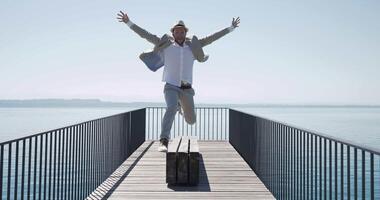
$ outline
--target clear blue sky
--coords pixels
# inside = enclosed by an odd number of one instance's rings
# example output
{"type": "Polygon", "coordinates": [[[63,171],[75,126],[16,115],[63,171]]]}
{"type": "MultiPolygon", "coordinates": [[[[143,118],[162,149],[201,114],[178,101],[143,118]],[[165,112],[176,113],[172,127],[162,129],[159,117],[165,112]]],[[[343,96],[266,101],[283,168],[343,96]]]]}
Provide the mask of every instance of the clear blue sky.
{"type": "Polygon", "coordinates": [[[205,36],[230,25],[232,17],[241,16],[241,26],[233,32],[204,49],[211,56],[206,63],[195,63],[194,74],[195,103],[300,103],[311,104],[315,103],[328,104],[380,104],[380,1],[375,0],[361,1],[354,0],[330,1],[226,1],[214,0],[192,1],[158,1],[154,0],[136,1],[74,0],[58,1],[37,0],[29,1],[0,0],[0,99],[61,98],[97,98],[109,101],[164,101],[163,92],[162,69],[154,73],[149,71],[139,59],[137,55],[153,46],[133,33],[125,24],[117,22],[116,15],[120,10],[127,12],[131,20],[158,36],[168,32],[175,20],[182,19],[190,29],[189,35],[205,36]]]}

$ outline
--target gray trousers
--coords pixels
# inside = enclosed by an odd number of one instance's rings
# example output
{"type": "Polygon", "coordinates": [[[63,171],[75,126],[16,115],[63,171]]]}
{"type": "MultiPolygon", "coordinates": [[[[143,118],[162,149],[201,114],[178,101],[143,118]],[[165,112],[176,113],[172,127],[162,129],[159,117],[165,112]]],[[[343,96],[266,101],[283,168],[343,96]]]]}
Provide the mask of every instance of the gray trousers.
{"type": "Polygon", "coordinates": [[[191,89],[182,89],[173,85],[166,83],[164,88],[164,92],[167,108],[162,122],[161,133],[160,138],[170,139],[170,132],[176,113],[178,110],[178,101],[182,108],[185,121],[189,124],[194,124],[196,121],[196,116],[194,106],[194,102],[193,97],[195,94],[194,89],[190,88],[191,89]]]}

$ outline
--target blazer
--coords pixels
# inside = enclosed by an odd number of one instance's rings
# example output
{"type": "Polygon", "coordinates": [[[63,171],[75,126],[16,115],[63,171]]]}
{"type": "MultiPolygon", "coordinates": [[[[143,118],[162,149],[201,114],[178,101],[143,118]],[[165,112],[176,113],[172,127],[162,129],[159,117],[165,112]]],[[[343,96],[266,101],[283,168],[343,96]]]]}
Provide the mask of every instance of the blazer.
{"type": "MultiPolygon", "coordinates": [[[[154,49],[141,53],[139,57],[151,71],[156,71],[164,65],[164,62],[162,56],[162,50],[174,43],[174,38],[167,34],[163,35],[161,38],[156,36],[157,35],[152,34],[135,24],[133,24],[129,27],[141,37],[145,39],[154,45],[154,49]]],[[[208,55],[205,55],[203,48],[208,45],[217,40],[225,35],[231,31],[229,27],[201,39],[199,39],[194,35],[191,39],[186,37],[185,42],[190,48],[192,52],[195,59],[200,62],[204,62],[208,59],[208,55]]]]}

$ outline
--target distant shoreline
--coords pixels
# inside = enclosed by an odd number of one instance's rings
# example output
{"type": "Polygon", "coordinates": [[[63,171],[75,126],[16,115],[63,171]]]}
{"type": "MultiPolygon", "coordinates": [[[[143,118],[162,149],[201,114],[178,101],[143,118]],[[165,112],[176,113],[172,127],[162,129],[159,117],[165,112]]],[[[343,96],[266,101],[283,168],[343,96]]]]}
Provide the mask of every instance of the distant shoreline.
{"type": "MultiPolygon", "coordinates": [[[[12,99],[8,100],[0,100],[0,108],[42,108],[65,107],[72,107],[76,108],[81,107],[157,107],[166,106],[164,102],[113,102],[103,101],[99,99],[35,99],[15,100],[12,99]]],[[[246,108],[247,107],[297,107],[320,108],[337,108],[341,107],[362,108],[380,108],[380,105],[364,105],[342,104],[278,104],[220,104],[196,103],[196,106],[201,107],[236,107],[234,108],[242,107],[246,108]]]]}
{"type": "Polygon", "coordinates": [[[137,102],[128,102],[130,103],[122,102],[110,102],[102,101],[98,99],[29,99],[25,100],[0,100],[0,107],[140,107],[143,105],[160,106],[161,104],[164,105],[163,103],[137,102]]]}

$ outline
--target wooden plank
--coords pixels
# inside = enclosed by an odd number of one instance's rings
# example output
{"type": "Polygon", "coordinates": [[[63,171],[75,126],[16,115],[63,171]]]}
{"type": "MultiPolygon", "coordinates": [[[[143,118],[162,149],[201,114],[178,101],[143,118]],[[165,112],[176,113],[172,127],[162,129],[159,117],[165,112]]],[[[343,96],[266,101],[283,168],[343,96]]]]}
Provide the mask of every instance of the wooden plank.
{"type": "Polygon", "coordinates": [[[190,145],[189,152],[192,153],[200,153],[199,146],[198,142],[196,138],[190,138],[190,145]]]}
{"type": "Polygon", "coordinates": [[[176,183],[177,173],[177,153],[179,146],[181,142],[181,138],[178,137],[169,142],[168,146],[168,150],[166,154],[166,183],[170,184],[174,184],[176,183]]]}
{"type": "MultiPolygon", "coordinates": [[[[181,141],[181,137],[177,137],[175,138],[169,142],[168,146],[168,150],[167,153],[172,153],[172,152],[176,153],[178,150],[179,145],[181,141]]],[[[155,152],[158,153],[160,152],[155,152]]]]}
{"type": "Polygon", "coordinates": [[[261,192],[265,192],[268,190],[261,183],[255,184],[200,184],[196,186],[188,187],[190,186],[185,186],[177,185],[168,187],[166,184],[126,184],[122,183],[114,192],[136,192],[149,191],[156,192],[163,191],[161,192],[178,191],[191,191],[210,192],[214,191],[215,192],[242,191],[261,192]]]}
{"type": "Polygon", "coordinates": [[[192,199],[196,200],[203,199],[211,200],[224,199],[245,199],[243,200],[252,199],[256,199],[263,200],[274,199],[269,192],[201,192],[181,191],[183,192],[177,191],[179,192],[121,192],[116,195],[113,195],[111,199],[118,199],[122,200],[127,199],[150,199],[154,200],[159,199],[171,200],[178,199],[192,199]]]}
{"type": "MultiPolygon", "coordinates": [[[[199,178],[199,184],[256,184],[254,183],[259,184],[262,182],[258,179],[254,178],[247,179],[246,177],[237,176],[239,177],[231,176],[226,176],[228,177],[222,176],[218,176],[208,177],[204,176],[199,178]]],[[[129,177],[123,181],[123,183],[130,184],[162,184],[165,182],[165,178],[163,176],[159,177],[140,176],[136,176],[134,177],[129,177]]]]}
{"type": "Polygon", "coordinates": [[[189,139],[188,137],[182,137],[181,141],[177,154],[177,184],[187,184],[188,182],[188,161],[189,139]]]}
{"type": "MultiPolygon", "coordinates": [[[[228,170],[230,171],[223,170],[219,170],[207,171],[207,172],[202,170],[201,172],[200,170],[199,176],[223,176],[221,175],[228,176],[247,176],[256,177],[256,173],[255,175],[252,171],[247,170],[241,171],[243,170],[236,171],[228,170]]],[[[165,172],[161,171],[140,171],[134,170],[129,173],[129,176],[150,176],[154,177],[165,176],[165,172]]],[[[188,183],[187,180],[187,174],[185,174],[186,176],[182,182],[179,183],[184,184],[188,183]]]]}
{"type": "Polygon", "coordinates": [[[197,185],[199,181],[199,161],[200,157],[199,146],[196,138],[190,138],[190,140],[189,145],[190,143],[189,152],[189,184],[192,185],[197,185]]]}

